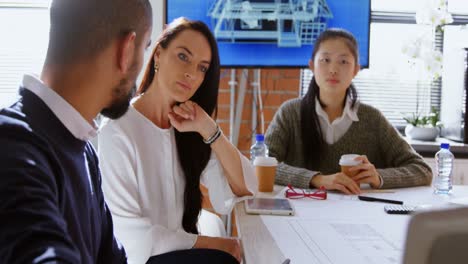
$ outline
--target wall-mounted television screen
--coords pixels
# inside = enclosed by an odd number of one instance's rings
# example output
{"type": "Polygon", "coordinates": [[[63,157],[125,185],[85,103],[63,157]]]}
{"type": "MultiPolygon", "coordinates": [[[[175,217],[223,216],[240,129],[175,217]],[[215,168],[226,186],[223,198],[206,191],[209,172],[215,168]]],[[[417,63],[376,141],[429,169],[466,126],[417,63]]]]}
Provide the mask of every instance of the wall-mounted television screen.
{"type": "Polygon", "coordinates": [[[177,18],[183,16],[193,20],[200,20],[205,22],[210,28],[218,41],[221,63],[223,67],[306,67],[310,58],[313,44],[317,36],[327,28],[334,27],[344,28],[354,34],[359,44],[360,60],[361,66],[368,67],[369,57],[370,0],[229,0],[166,0],[166,24],[177,18]]]}

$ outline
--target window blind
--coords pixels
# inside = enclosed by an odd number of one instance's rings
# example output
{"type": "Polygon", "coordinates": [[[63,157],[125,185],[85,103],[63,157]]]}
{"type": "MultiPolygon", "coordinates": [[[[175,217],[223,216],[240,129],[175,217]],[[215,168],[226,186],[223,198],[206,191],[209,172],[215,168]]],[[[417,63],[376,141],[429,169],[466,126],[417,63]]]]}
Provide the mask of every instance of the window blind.
{"type": "MultiPolygon", "coordinates": [[[[11,7],[5,8],[0,7],[0,34],[7,37],[2,38],[0,49],[0,108],[10,105],[17,98],[18,88],[24,73],[35,73],[39,74],[46,54],[49,34],[49,13],[47,8],[15,8],[11,7]]],[[[6,4],[3,0],[0,4],[6,4]]],[[[42,1],[36,1],[37,4],[42,1]]]]}

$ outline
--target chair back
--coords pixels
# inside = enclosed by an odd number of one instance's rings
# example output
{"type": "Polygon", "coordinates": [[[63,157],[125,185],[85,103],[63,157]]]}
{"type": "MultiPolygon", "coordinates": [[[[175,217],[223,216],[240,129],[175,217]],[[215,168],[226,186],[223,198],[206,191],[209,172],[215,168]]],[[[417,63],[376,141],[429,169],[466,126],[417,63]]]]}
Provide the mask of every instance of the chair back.
{"type": "Polygon", "coordinates": [[[423,212],[417,214],[412,217],[409,225],[406,239],[403,260],[403,264],[440,264],[463,263],[468,263],[468,207],[460,208],[423,212]]]}

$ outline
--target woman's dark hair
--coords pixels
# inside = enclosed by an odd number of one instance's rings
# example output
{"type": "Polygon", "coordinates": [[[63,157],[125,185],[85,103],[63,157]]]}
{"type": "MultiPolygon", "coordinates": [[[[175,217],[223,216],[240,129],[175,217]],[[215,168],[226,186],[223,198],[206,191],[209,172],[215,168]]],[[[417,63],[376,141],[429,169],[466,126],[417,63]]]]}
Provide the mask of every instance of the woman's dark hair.
{"type": "MultiPolygon", "coordinates": [[[[300,109],[301,113],[301,129],[303,145],[303,154],[306,161],[306,168],[311,170],[319,168],[313,168],[314,164],[318,164],[320,160],[320,154],[323,147],[324,143],[318,116],[316,112],[316,97],[323,108],[327,106],[320,101],[320,91],[314,76],[309,85],[308,91],[301,101],[301,105],[300,109]]],[[[357,41],[351,33],[342,29],[328,29],[321,33],[315,42],[311,60],[313,61],[322,43],[328,40],[339,39],[337,38],[343,39],[355,59],[355,64],[358,65],[358,58],[359,58],[357,41]]],[[[357,98],[357,92],[353,84],[351,84],[346,91],[346,97],[342,104],[346,104],[346,98],[351,98],[352,102],[351,107],[355,106],[357,98]]]]}
{"type": "MultiPolygon", "coordinates": [[[[200,134],[195,132],[187,132],[181,133],[175,129],[175,137],[179,160],[185,177],[184,208],[182,223],[184,230],[189,233],[198,234],[197,223],[202,204],[202,194],[200,188],[200,177],[209,160],[211,154],[211,150],[210,146],[204,143],[200,134]]],[[[210,116],[216,115],[217,107],[218,90],[220,75],[220,62],[216,40],[206,25],[200,21],[192,21],[185,18],[178,18],[168,25],[168,26],[162,33],[157,41],[156,47],[160,46],[165,49],[180,33],[186,30],[193,30],[203,34],[211,46],[211,61],[202,83],[199,88],[190,100],[195,102],[210,116]]],[[[142,94],[147,90],[154,78],[154,58],[155,48],[148,64],[141,84],[137,93],[142,94]]]]}

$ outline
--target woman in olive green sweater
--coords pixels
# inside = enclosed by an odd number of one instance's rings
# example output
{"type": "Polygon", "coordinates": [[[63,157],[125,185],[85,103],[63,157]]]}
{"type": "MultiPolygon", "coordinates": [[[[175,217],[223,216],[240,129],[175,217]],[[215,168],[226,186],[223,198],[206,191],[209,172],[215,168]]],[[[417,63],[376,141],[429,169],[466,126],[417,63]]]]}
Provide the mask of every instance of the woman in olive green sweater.
{"type": "Polygon", "coordinates": [[[328,29],[320,35],[315,44],[312,58],[308,64],[314,74],[307,93],[302,99],[294,99],[286,102],[280,107],[266,133],[266,142],[269,147],[270,155],[276,157],[280,162],[276,174],[276,183],[283,185],[291,184],[296,187],[313,188],[323,186],[328,189],[336,189],[348,194],[360,194],[360,183],[368,184],[373,188],[389,188],[406,187],[431,184],[432,173],[430,168],[377,109],[357,101],[357,92],[351,82],[359,70],[357,41],[349,32],[338,29],[328,29]],[[363,163],[351,169],[359,172],[356,176],[350,177],[340,172],[339,160],[342,154],[361,154],[357,159],[363,163]]]}

